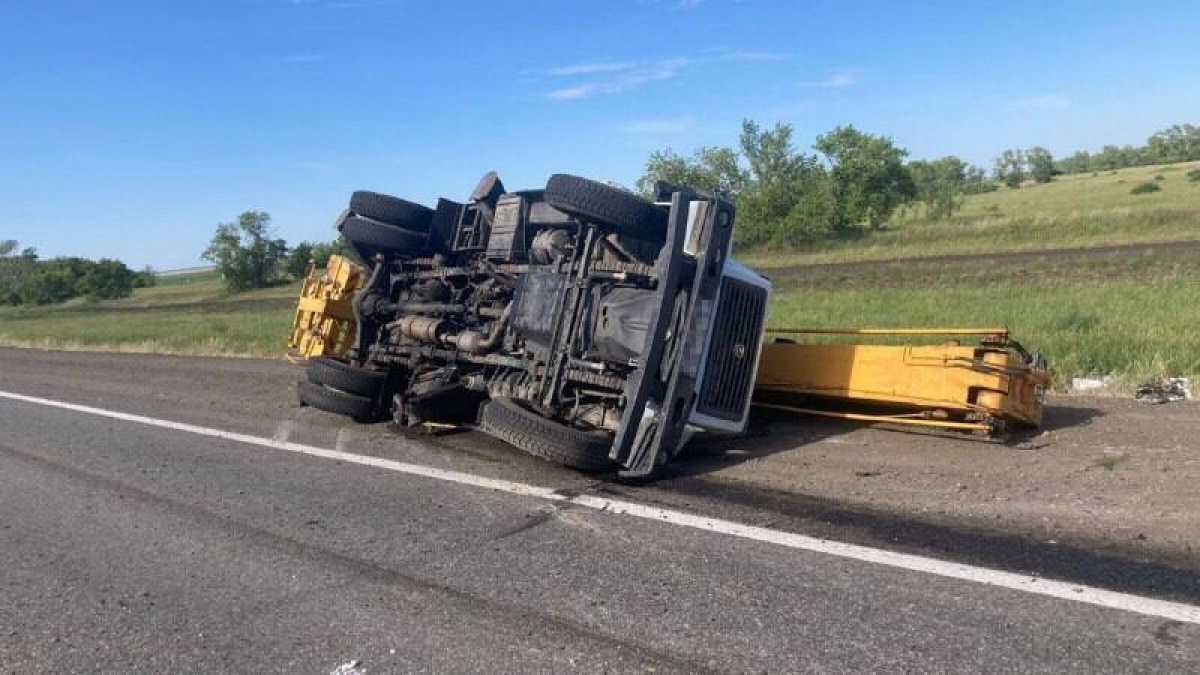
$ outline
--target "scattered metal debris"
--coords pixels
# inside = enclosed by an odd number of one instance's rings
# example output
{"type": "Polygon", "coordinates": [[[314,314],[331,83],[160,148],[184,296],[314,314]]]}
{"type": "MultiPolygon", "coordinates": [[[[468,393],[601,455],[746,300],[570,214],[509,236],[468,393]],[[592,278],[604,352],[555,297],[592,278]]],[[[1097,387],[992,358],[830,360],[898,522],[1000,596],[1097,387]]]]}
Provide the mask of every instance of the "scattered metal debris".
{"type": "Polygon", "coordinates": [[[1186,378],[1165,378],[1158,381],[1142,384],[1137,388],[1135,396],[1138,401],[1147,404],[1160,404],[1183,401],[1191,399],[1190,380],[1186,378]]]}
{"type": "Polygon", "coordinates": [[[338,666],[332,671],[331,670],[330,675],[366,675],[366,670],[361,668],[362,662],[356,659],[354,660],[348,661],[338,666]]]}
{"type": "Polygon", "coordinates": [[[1112,377],[1107,375],[1102,377],[1076,377],[1072,379],[1071,387],[1071,391],[1076,393],[1081,392],[1102,390],[1107,388],[1113,381],[1112,377]]]}

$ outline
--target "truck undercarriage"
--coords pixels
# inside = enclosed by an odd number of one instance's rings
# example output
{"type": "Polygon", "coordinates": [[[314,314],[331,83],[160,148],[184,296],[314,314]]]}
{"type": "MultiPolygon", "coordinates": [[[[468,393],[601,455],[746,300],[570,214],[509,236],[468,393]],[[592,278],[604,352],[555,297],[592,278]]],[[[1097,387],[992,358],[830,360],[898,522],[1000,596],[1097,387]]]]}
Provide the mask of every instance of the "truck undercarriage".
{"type": "Polygon", "coordinates": [[[719,196],[661,183],[652,202],[613,186],[565,174],[552,175],[544,189],[507,192],[494,173],[488,173],[463,204],[442,198],[434,209],[377,193],[356,192],[336,227],[369,271],[353,299],[355,338],[347,360],[315,359],[299,389],[301,402],[365,420],[389,415],[402,426],[441,420],[477,421],[481,430],[543,458],[585,470],[617,470],[624,478],[647,478],[674,456],[694,432],[740,433],[745,427],[761,343],[770,286],[766,279],[729,259],[735,209],[719,196]]]}

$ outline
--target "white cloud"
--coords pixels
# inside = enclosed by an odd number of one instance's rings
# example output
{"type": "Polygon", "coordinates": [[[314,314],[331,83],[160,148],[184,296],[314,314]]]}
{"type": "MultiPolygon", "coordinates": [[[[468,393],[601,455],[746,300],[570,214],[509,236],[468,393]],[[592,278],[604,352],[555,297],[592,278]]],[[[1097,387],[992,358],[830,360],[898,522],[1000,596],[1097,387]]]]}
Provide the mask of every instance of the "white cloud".
{"type": "Polygon", "coordinates": [[[281,61],[286,64],[303,64],[316,63],[324,60],[325,59],[324,55],[315,53],[299,53],[286,56],[281,61]]]}
{"type": "Polygon", "coordinates": [[[622,126],[624,131],[634,134],[655,136],[676,135],[686,133],[694,127],[695,121],[692,117],[683,117],[637,120],[629,122],[622,126]]]}
{"type": "Polygon", "coordinates": [[[1063,110],[1071,106],[1071,101],[1067,96],[1060,94],[1043,95],[1016,99],[1009,104],[1010,109],[1018,111],[1042,111],[1063,110]]]}
{"type": "Polygon", "coordinates": [[[733,51],[722,53],[718,58],[725,61],[754,62],[774,62],[783,61],[789,58],[787,54],[777,52],[757,51],[733,51]]]}
{"type": "Polygon", "coordinates": [[[550,75],[557,76],[563,76],[584,75],[625,71],[637,66],[636,62],[597,62],[590,63],[576,64],[554,68],[548,71],[550,75]]]}
{"type": "Polygon", "coordinates": [[[677,58],[635,65],[627,69],[613,72],[609,78],[577,84],[573,86],[556,89],[546,93],[546,97],[558,101],[578,100],[598,95],[621,93],[649,83],[668,80],[677,76],[681,70],[691,62],[687,59],[677,58]]]}
{"type": "Polygon", "coordinates": [[[857,83],[858,79],[857,72],[850,70],[833,71],[829,76],[821,80],[800,82],[800,85],[804,87],[816,87],[832,89],[844,88],[852,86],[857,83]]]}
{"type": "Polygon", "coordinates": [[[706,0],[638,0],[639,4],[666,8],[679,11],[686,11],[694,9],[703,4],[706,0]]]}

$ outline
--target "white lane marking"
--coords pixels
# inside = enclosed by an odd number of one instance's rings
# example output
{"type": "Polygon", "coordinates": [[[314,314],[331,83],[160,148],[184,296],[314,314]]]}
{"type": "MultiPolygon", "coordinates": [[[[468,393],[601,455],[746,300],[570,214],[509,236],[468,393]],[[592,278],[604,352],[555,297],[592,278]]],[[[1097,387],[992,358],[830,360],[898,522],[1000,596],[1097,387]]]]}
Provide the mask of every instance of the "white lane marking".
{"type": "Polygon", "coordinates": [[[819,539],[808,536],[632,502],[589,495],[567,496],[550,488],[312,446],[42,398],[0,391],[0,398],[56,408],[150,426],[393,471],[410,475],[551,501],[568,503],[601,511],[778,545],[789,548],[830,555],[902,569],[1182,622],[1200,624],[1200,607],[1048,579],[1040,578],[863,546],[819,539]]]}

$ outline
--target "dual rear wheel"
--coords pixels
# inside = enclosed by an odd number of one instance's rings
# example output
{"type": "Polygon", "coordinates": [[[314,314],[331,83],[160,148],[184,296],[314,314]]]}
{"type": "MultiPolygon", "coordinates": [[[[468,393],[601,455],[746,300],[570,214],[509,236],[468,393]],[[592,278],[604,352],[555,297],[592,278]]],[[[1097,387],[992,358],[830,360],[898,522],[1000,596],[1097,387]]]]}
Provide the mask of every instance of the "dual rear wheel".
{"type": "Polygon", "coordinates": [[[387,377],[386,373],[354,366],[343,360],[330,357],[318,357],[309,361],[305,378],[298,383],[297,388],[300,403],[325,411],[350,417],[361,422],[370,422],[380,419],[382,411],[381,401],[387,377]]]}

